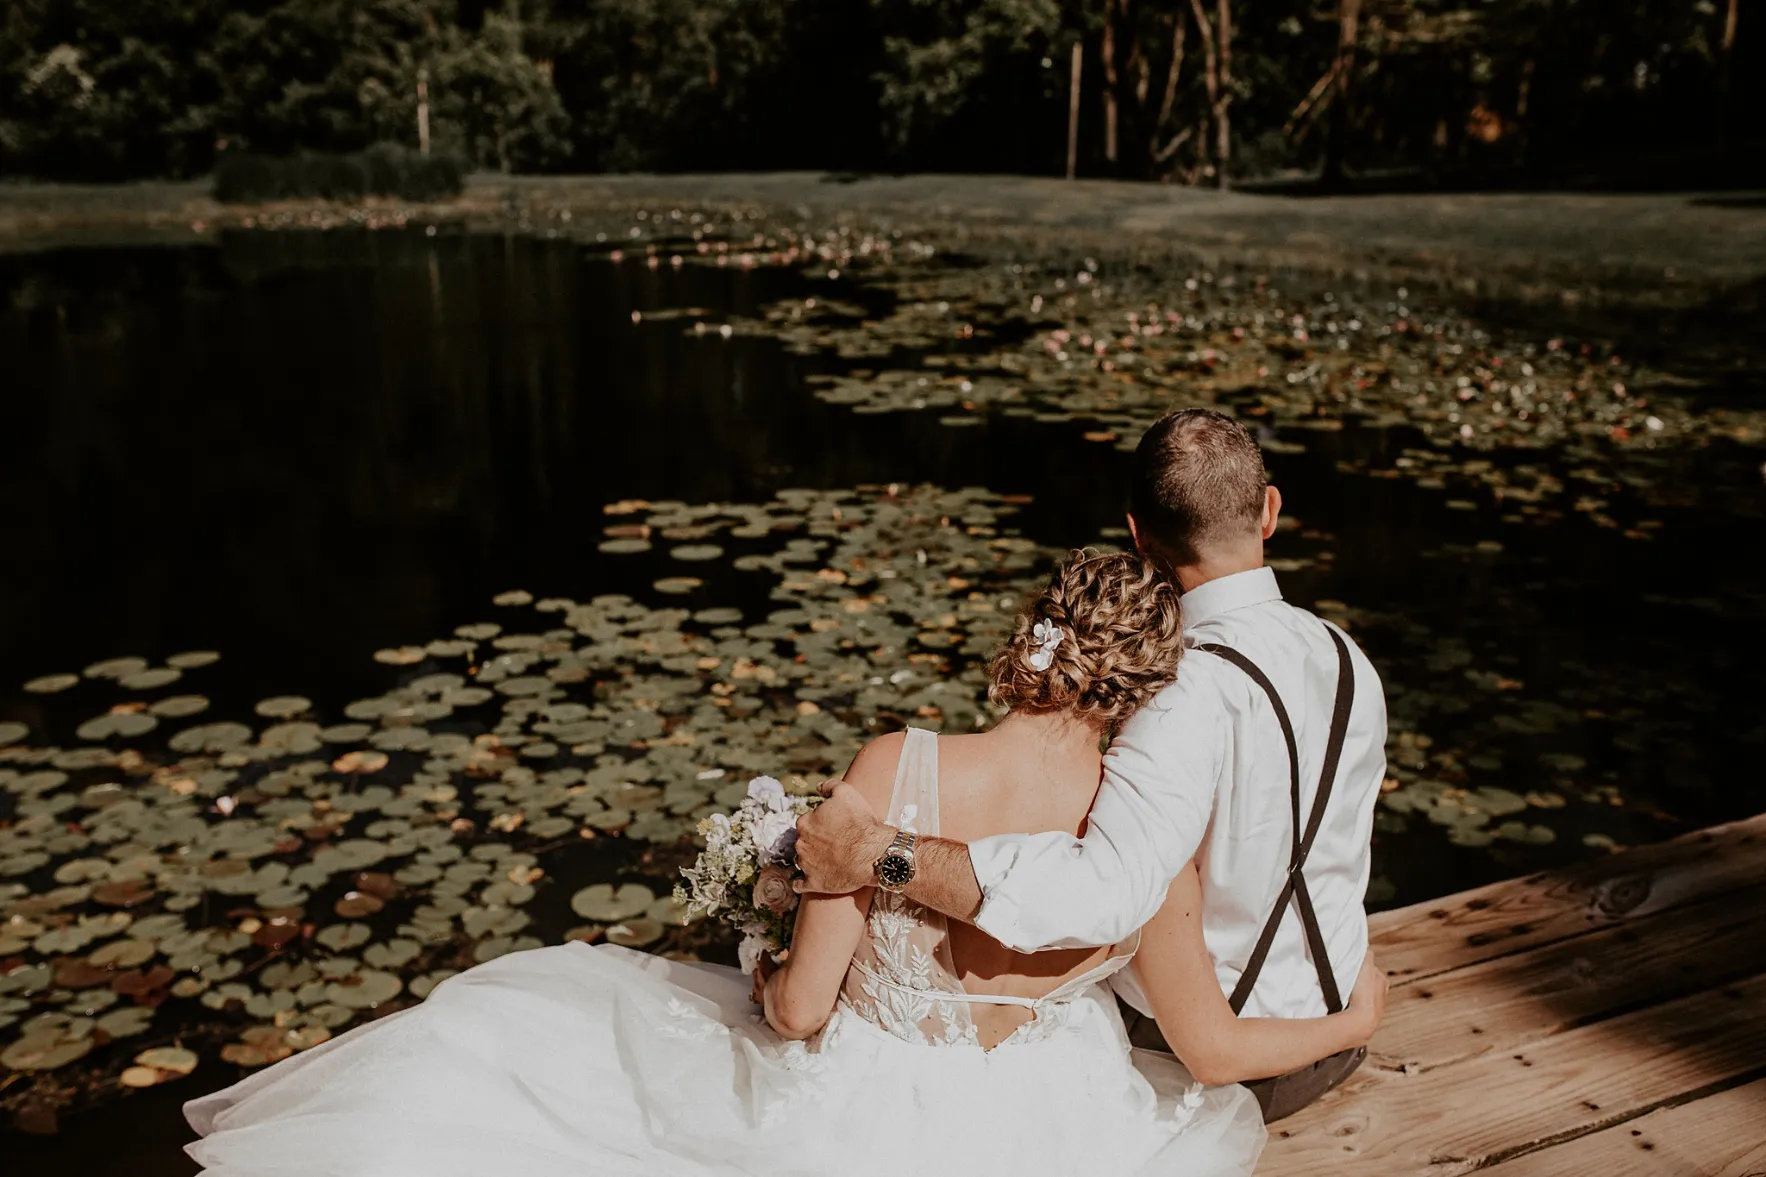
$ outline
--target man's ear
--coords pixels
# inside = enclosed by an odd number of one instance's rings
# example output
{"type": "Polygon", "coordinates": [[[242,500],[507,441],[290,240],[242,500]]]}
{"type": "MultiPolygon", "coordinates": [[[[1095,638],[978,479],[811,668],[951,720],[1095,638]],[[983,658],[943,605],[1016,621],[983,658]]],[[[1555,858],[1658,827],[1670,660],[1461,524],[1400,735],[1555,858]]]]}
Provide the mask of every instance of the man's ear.
{"type": "Polygon", "coordinates": [[[1141,529],[1134,515],[1130,513],[1126,515],[1127,525],[1135,550],[1144,557],[1151,558],[1143,538],[1141,529]]]}
{"type": "Polygon", "coordinates": [[[1261,523],[1261,535],[1264,540],[1270,539],[1276,531],[1282,503],[1282,497],[1277,487],[1271,485],[1266,488],[1266,494],[1261,523]]]}

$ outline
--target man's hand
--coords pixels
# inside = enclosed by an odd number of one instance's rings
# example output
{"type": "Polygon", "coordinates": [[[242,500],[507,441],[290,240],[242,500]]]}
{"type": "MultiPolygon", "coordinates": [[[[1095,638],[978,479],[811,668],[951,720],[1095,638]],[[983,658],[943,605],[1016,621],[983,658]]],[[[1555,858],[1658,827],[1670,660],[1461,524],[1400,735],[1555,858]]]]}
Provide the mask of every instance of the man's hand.
{"type": "Polygon", "coordinates": [[[869,804],[857,790],[841,781],[832,781],[822,787],[827,800],[799,820],[796,848],[797,862],[805,877],[793,882],[799,892],[846,894],[874,884],[873,865],[893,841],[895,830],[876,818],[869,804]]]}

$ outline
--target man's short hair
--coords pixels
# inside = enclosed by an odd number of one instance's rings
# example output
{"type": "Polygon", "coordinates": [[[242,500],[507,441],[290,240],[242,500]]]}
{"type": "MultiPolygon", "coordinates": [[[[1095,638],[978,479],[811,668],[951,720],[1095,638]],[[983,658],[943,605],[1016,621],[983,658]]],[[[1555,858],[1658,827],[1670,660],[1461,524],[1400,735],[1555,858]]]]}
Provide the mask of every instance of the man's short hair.
{"type": "Polygon", "coordinates": [[[1135,451],[1130,507],[1147,554],[1169,570],[1198,563],[1203,550],[1222,542],[1239,539],[1260,527],[1268,482],[1261,451],[1246,427],[1214,410],[1196,408],[1169,412],[1145,432],[1135,451]]]}

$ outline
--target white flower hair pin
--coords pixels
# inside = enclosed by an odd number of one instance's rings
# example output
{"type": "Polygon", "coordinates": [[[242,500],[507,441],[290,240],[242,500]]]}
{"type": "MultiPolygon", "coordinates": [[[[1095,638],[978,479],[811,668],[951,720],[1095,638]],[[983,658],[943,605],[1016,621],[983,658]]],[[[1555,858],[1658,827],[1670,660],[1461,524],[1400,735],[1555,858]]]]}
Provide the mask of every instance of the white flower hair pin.
{"type": "Polygon", "coordinates": [[[1064,640],[1065,635],[1062,629],[1043,619],[1037,622],[1033,629],[1033,638],[1039,643],[1039,648],[1030,655],[1029,662],[1033,669],[1039,673],[1047,671],[1052,664],[1055,652],[1064,640]]]}

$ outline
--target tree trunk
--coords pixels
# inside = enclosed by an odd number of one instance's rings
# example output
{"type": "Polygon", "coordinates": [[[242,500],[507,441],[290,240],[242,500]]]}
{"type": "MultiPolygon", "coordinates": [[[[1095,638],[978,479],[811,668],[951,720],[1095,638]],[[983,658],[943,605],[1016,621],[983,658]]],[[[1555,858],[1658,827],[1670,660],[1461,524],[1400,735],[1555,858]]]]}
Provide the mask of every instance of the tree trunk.
{"type": "Polygon", "coordinates": [[[417,100],[417,126],[420,155],[427,157],[430,153],[430,128],[427,68],[422,66],[418,72],[416,88],[417,100]]]}
{"type": "Polygon", "coordinates": [[[1082,42],[1075,39],[1071,54],[1068,135],[1067,145],[1066,178],[1070,180],[1075,178],[1076,172],[1078,133],[1078,119],[1080,107],[1083,58],[1082,42]]]}
{"type": "Polygon", "coordinates": [[[1335,94],[1326,118],[1324,156],[1321,179],[1328,184],[1342,180],[1349,131],[1356,48],[1358,42],[1362,0],[1338,0],[1339,40],[1333,72],[1335,76],[1335,94]]]}
{"type": "Polygon", "coordinates": [[[1161,146],[1159,139],[1164,134],[1174,111],[1185,53],[1188,18],[1182,9],[1172,12],[1173,30],[1170,62],[1158,116],[1153,127],[1153,134],[1149,146],[1154,165],[1161,168],[1189,136],[1190,131],[1186,130],[1174,133],[1172,139],[1161,146]]]}
{"type": "Polygon", "coordinates": [[[1232,32],[1230,0],[1218,0],[1218,92],[1215,98],[1214,115],[1217,138],[1217,185],[1223,189],[1227,187],[1231,145],[1230,122],[1230,107],[1232,100],[1231,46],[1232,32]]]}
{"type": "MultiPolygon", "coordinates": [[[[1208,100],[1208,109],[1210,116],[1220,111],[1220,83],[1219,62],[1214,31],[1201,0],[1191,0],[1191,7],[1203,42],[1204,56],[1204,79],[1208,100]]],[[[1208,116],[1204,116],[1203,124],[1197,139],[1198,165],[1199,172],[1205,175],[1208,167],[1208,116]]]]}
{"type": "Polygon", "coordinates": [[[1118,160],[1118,78],[1115,37],[1116,18],[1121,0],[1106,0],[1104,11],[1102,54],[1104,73],[1103,95],[1105,116],[1104,145],[1105,158],[1114,170],[1118,160]]]}
{"type": "Polygon", "coordinates": [[[1720,152],[1727,153],[1729,113],[1732,83],[1732,71],[1733,51],[1737,32],[1739,0],[1729,0],[1724,27],[1720,43],[1718,140],[1720,152]]]}

